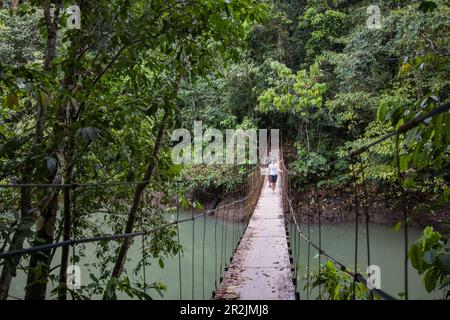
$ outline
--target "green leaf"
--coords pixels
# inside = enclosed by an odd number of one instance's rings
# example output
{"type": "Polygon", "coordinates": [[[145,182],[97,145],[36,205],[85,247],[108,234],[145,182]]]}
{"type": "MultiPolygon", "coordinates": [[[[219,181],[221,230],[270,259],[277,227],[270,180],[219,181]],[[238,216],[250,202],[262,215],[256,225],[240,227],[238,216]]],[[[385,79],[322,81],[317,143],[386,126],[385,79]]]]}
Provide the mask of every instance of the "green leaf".
{"type": "Polygon", "coordinates": [[[401,228],[402,224],[403,223],[399,222],[393,227],[393,231],[396,232],[398,232],[401,228]]]}
{"type": "Polygon", "coordinates": [[[419,274],[421,274],[425,271],[424,266],[424,264],[422,258],[422,251],[420,247],[416,244],[415,244],[410,247],[410,249],[408,253],[409,258],[414,268],[418,270],[419,274]]]}
{"type": "Polygon", "coordinates": [[[41,104],[44,109],[48,108],[50,101],[49,97],[44,91],[40,91],[39,93],[40,101],[41,104]]]}
{"type": "Polygon", "coordinates": [[[425,288],[429,294],[431,292],[436,288],[437,283],[437,279],[438,279],[437,275],[437,271],[433,268],[430,268],[425,274],[423,281],[424,281],[425,288]]]}
{"type": "Polygon", "coordinates": [[[403,171],[407,170],[409,161],[409,157],[407,156],[401,156],[400,159],[400,170],[403,171]]]}
{"type": "Polygon", "coordinates": [[[162,258],[159,258],[159,265],[161,269],[163,269],[165,265],[164,266],[164,262],[162,258]]]}
{"type": "Polygon", "coordinates": [[[386,118],[387,112],[387,108],[385,104],[381,104],[379,108],[378,109],[377,114],[377,118],[379,122],[384,122],[386,118]]]}

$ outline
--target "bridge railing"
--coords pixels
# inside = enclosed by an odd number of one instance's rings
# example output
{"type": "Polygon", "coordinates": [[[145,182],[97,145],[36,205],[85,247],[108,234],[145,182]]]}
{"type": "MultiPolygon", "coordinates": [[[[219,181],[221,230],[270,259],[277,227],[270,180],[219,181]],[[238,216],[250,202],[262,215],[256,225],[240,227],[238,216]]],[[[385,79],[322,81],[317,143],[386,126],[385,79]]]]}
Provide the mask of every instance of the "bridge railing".
{"type": "MultiPolygon", "coordinates": [[[[73,231],[70,239],[42,245],[36,245],[26,248],[16,248],[8,247],[8,243],[3,243],[4,250],[0,252],[0,261],[4,269],[7,264],[18,263],[23,256],[42,255],[52,259],[57,248],[71,248],[74,258],[77,250],[77,246],[91,243],[96,244],[113,241],[131,241],[137,238],[142,238],[143,244],[146,239],[175,226],[177,227],[177,239],[180,244],[179,227],[184,224],[192,223],[192,283],[188,284],[192,287],[192,294],[189,298],[194,299],[195,279],[202,278],[203,287],[201,297],[206,298],[211,296],[205,292],[212,292],[211,288],[205,288],[205,261],[214,259],[215,289],[220,283],[220,278],[229,263],[227,253],[231,249],[235,250],[242,237],[261,191],[263,180],[259,166],[253,166],[241,173],[246,176],[245,183],[237,190],[231,191],[222,195],[222,199],[230,199],[212,209],[203,209],[199,211],[192,207],[184,209],[176,195],[175,218],[146,229],[142,224],[142,219],[136,223],[141,225],[136,227],[139,231],[128,233],[105,234],[88,237],[80,237],[80,233],[73,231]],[[202,224],[202,230],[195,230],[195,221],[206,220],[207,216],[214,216],[214,249],[213,256],[206,257],[205,246],[206,222],[202,224]],[[194,258],[194,251],[200,251],[202,255],[202,270],[196,270],[196,264],[194,258]],[[191,217],[180,216],[180,211],[191,210],[191,217]],[[195,239],[200,232],[203,237],[200,244],[195,239]],[[222,219],[221,227],[218,227],[218,219],[222,219]],[[218,212],[222,212],[222,216],[220,218],[218,212]],[[230,244],[234,247],[229,249],[230,244]]],[[[0,184],[0,191],[12,188],[49,188],[66,189],[79,193],[85,190],[90,190],[98,188],[127,187],[136,187],[148,181],[124,182],[117,181],[113,182],[66,184],[0,184]]],[[[144,291],[150,290],[145,277],[145,261],[150,256],[142,245],[141,261],[144,265],[142,284],[144,291]]],[[[188,298],[183,292],[182,281],[185,276],[182,271],[181,262],[181,249],[178,253],[180,299],[188,298]]],[[[78,298],[77,290],[68,289],[65,282],[59,284],[62,289],[70,293],[73,299],[78,298]]],[[[75,205],[72,219],[80,219],[75,205]]],[[[23,298],[9,295],[9,298],[21,300],[23,298]]],[[[54,268],[48,272],[55,272],[54,268]]],[[[41,281],[48,281],[45,277],[41,281]]]]}
{"type": "MultiPolygon", "coordinates": [[[[321,222],[322,211],[321,200],[317,184],[310,186],[305,186],[307,207],[306,212],[300,212],[295,208],[292,195],[292,179],[295,175],[290,173],[284,162],[282,149],[281,151],[282,191],[283,206],[287,220],[291,222],[289,235],[290,241],[296,249],[294,253],[294,278],[298,279],[300,262],[299,241],[305,241],[307,245],[306,299],[309,299],[311,286],[310,281],[310,254],[312,249],[318,253],[319,276],[321,271],[321,257],[324,257],[333,263],[340,270],[353,277],[353,299],[356,299],[356,283],[360,283],[368,288],[372,300],[376,296],[382,299],[391,300],[396,299],[391,295],[378,288],[369,288],[367,280],[358,270],[358,235],[360,214],[359,209],[361,200],[358,191],[358,173],[354,166],[360,161],[359,156],[373,147],[391,138],[396,137],[397,184],[401,195],[402,221],[404,225],[404,291],[405,299],[408,299],[408,230],[407,225],[409,217],[405,199],[405,193],[402,186],[402,174],[399,163],[399,137],[429,119],[449,111],[450,102],[435,109],[423,116],[417,117],[401,126],[398,130],[385,135],[377,139],[373,142],[349,153],[346,159],[350,161],[351,167],[355,213],[355,249],[353,270],[324,250],[322,246],[321,222]],[[318,244],[311,240],[311,218],[315,215],[318,220],[318,244]],[[303,229],[300,217],[306,214],[307,219],[306,234],[303,229]]],[[[370,226],[370,218],[368,212],[368,198],[363,165],[359,173],[363,186],[362,205],[365,218],[368,267],[371,263],[369,234],[370,226]]],[[[332,167],[342,158],[328,163],[326,167],[332,167]]],[[[319,297],[321,294],[322,287],[319,286],[319,297]]],[[[320,182],[320,178],[315,178],[316,182],[320,182]]]]}

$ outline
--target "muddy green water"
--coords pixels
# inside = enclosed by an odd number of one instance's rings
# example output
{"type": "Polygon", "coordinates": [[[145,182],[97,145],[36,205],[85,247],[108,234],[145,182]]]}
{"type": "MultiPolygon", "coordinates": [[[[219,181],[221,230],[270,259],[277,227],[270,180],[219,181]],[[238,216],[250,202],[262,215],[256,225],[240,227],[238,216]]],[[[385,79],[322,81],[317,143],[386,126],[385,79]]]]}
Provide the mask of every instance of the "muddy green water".
{"type": "MultiPolygon", "coordinates": [[[[162,298],[154,289],[147,292],[155,299],[209,299],[216,285],[220,280],[220,271],[229,260],[243,230],[243,224],[218,219],[209,216],[195,221],[182,224],[180,228],[180,239],[183,246],[183,252],[180,256],[168,257],[164,258],[164,268],[160,267],[156,258],[151,266],[146,268],[145,276],[147,283],[160,282],[166,285],[167,289],[162,298]]],[[[372,223],[370,227],[371,264],[381,266],[381,288],[396,297],[403,291],[404,282],[403,257],[403,232],[393,232],[392,228],[372,223]]],[[[354,224],[350,223],[335,225],[322,225],[322,247],[333,256],[350,267],[354,266],[354,249],[355,235],[354,224]]],[[[441,293],[428,294],[422,286],[421,279],[411,267],[408,275],[410,299],[438,299],[442,297],[441,293]]],[[[130,261],[126,265],[126,272],[132,281],[142,281],[142,272],[136,275],[132,272],[142,256],[141,239],[136,239],[129,252],[130,261]]],[[[87,244],[85,248],[85,255],[80,262],[82,285],[87,285],[91,282],[89,272],[96,274],[96,269],[89,271],[88,265],[96,260],[95,244],[87,244]]],[[[298,283],[301,299],[306,299],[306,292],[302,289],[306,283],[302,276],[306,272],[307,248],[304,242],[297,241],[301,244],[295,247],[295,241],[291,240],[294,253],[300,252],[300,259],[298,283]]],[[[359,271],[365,271],[367,264],[365,226],[361,225],[359,232],[359,271]]],[[[13,281],[10,293],[14,297],[23,298],[26,275],[20,271],[18,275],[13,281]]],[[[318,261],[315,250],[311,248],[310,259],[310,265],[311,271],[318,271],[318,261]]],[[[420,231],[415,228],[409,228],[410,244],[420,236],[420,231]]],[[[314,241],[318,242],[318,229],[317,225],[311,225],[311,237],[314,241]]],[[[118,293],[118,299],[134,299],[123,293],[118,293]]],[[[60,256],[58,251],[53,261],[57,264],[60,256]]],[[[191,216],[185,213],[180,215],[181,219],[191,216]]],[[[312,292],[309,298],[314,299],[317,292],[312,292]]],[[[54,286],[50,283],[49,292],[54,286]]],[[[93,296],[94,300],[101,296],[93,296]]],[[[27,265],[24,259],[22,265],[27,265]]]]}
{"type": "MultiPolygon", "coordinates": [[[[369,228],[370,258],[370,264],[380,266],[381,276],[381,289],[400,300],[399,293],[404,292],[404,274],[404,230],[396,232],[390,227],[383,225],[371,223],[369,228]]],[[[322,248],[333,257],[353,270],[355,263],[355,223],[343,223],[336,225],[321,225],[322,248]]],[[[427,293],[423,286],[421,278],[409,263],[408,274],[408,286],[409,299],[440,299],[444,296],[442,292],[427,293]]],[[[294,253],[300,256],[298,283],[298,290],[302,299],[306,299],[307,295],[304,289],[307,283],[304,275],[307,271],[307,253],[308,247],[305,242],[297,238],[297,248],[295,244],[296,240],[293,236],[291,241],[294,253]]],[[[368,263],[367,256],[366,224],[360,224],[358,234],[358,271],[365,274],[368,263]]],[[[310,272],[317,272],[319,263],[316,250],[311,247],[310,252],[310,272]]],[[[410,245],[420,237],[421,230],[411,227],[407,230],[410,245]]],[[[317,225],[311,225],[311,238],[315,244],[319,244],[319,229],[317,225]]],[[[314,299],[317,295],[317,290],[313,290],[309,298],[314,299]]],[[[307,226],[303,225],[302,230],[307,236],[307,226]]],[[[324,263],[326,259],[322,257],[320,262],[324,263]]]]}

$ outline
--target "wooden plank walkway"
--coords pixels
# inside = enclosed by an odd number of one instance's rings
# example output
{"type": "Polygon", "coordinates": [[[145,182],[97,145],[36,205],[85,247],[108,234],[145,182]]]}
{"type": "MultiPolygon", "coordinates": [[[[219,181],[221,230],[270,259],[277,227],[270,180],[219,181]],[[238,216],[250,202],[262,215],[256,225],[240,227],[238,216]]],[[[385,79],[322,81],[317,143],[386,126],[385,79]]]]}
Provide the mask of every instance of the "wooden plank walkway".
{"type": "Polygon", "coordinates": [[[256,208],[247,229],[227,271],[219,287],[215,293],[215,299],[262,300],[295,300],[295,290],[293,282],[286,235],[285,222],[282,206],[281,181],[278,180],[275,194],[269,186],[266,178],[264,186],[256,208]]]}

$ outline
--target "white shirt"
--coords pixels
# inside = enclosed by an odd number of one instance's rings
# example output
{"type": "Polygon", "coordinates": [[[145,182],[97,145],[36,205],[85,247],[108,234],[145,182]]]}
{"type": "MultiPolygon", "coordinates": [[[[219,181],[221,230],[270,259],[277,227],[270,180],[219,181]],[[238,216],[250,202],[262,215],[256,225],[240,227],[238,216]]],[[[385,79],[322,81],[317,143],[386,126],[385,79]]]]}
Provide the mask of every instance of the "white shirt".
{"type": "Polygon", "coordinates": [[[277,163],[271,163],[268,168],[269,170],[269,175],[278,175],[279,168],[277,163]]]}

